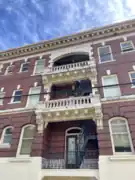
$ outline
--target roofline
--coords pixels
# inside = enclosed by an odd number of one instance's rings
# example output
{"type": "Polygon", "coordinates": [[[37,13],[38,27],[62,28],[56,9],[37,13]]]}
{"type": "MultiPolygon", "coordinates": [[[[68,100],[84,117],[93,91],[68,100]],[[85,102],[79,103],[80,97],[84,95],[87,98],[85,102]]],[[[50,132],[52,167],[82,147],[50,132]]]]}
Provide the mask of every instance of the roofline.
{"type": "Polygon", "coordinates": [[[0,51],[0,60],[5,60],[10,58],[10,59],[24,56],[29,55],[36,53],[40,53],[55,49],[64,47],[80,43],[89,42],[87,41],[91,42],[96,41],[96,40],[105,38],[120,34],[123,34],[135,30],[135,19],[131,20],[129,20],[105,26],[98,28],[96,28],[89,30],[70,35],[57,38],[50,40],[42,41],[38,43],[35,43],[33,44],[20,47],[19,48],[9,49],[5,51],[0,51]]]}

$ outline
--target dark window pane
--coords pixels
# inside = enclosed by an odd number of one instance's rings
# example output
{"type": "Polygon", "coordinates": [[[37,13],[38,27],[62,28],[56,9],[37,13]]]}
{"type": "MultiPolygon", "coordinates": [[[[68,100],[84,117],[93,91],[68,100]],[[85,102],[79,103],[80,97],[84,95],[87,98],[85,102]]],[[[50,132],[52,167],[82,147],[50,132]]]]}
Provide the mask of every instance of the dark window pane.
{"type": "Polygon", "coordinates": [[[121,44],[122,50],[123,51],[128,51],[133,50],[133,46],[131,42],[126,42],[121,44]]]}
{"type": "Polygon", "coordinates": [[[21,101],[22,94],[22,90],[19,90],[15,92],[15,94],[13,102],[21,101]]]}
{"type": "Polygon", "coordinates": [[[12,73],[13,69],[13,66],[9,66],[8,69],[8,73],[12,73]]]}
{"type": "Polygon", "coordinates": [[[122,146],[124,147],[120,146],[115,146],[115,152],[131,152],[131,147],[126,147],[122,146]]]}
{"type": "Polygon", "coordinates": [[[24,63],[22,67],[22,72],[28,71],[28,63],[24,63]]]}
{"type": "Polygon", "coordinates": [[[100,56],[101,62],[103,62],[108,61],[112,59],[110,52],[109,54],[102,55],[100,56]]]}
{"type": "Polygon", "coordinates": [[[8,130],[7,128],[5,133],[8,134],[12,134],[12,128],[8,128],[8,130]]]}
{"type": "Polygon", "coordinates": [[[135,85],[135,79],[132,79],[132,85],[135,85]]]}
{"type": "Polygon", "coordinates": [[[131,78],[134,78],[135,80],[135,73],[131,73],[131,78]]]}
{"type": "Polygon", "coordinates": [[[5,135],[4,138],[3,143],[6,143],[11,144],[12,140],[12,134],[10,135],[5,135]]]}

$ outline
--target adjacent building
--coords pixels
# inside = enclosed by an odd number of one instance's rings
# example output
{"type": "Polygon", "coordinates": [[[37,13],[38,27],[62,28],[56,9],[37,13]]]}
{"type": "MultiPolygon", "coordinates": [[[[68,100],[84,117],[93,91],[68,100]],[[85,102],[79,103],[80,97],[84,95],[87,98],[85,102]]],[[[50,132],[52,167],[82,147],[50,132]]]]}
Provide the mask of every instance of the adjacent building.
{"type": "Polygon", "coordinates": [[[99,180],[134,179],[135,156],[134,152],[135,146],[135,60],[135,20],[131,20],[103,27],[56,39],[5,51],[0,51],[0,176],[5,180],[14,180],[18,179],[23,180],[55,180],[59,179],[64,180],[77,180],[81,179],[88,180],[99,180]]]}

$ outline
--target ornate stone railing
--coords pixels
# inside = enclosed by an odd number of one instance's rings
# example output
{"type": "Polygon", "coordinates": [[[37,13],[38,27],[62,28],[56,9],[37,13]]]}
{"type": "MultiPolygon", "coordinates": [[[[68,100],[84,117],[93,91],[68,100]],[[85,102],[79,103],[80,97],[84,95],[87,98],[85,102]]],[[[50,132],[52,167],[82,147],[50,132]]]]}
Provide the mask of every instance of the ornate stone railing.
{"type": "Polygon", "coordinates": [[[51,100],[44,102],[44,106],[45,110],[49,110],[47,109],[54,110],[63,109],[67,108],[65,109],[70,109],[81,108],[90,107],[91,103],[92,103],[92,99],[91,96],[84,96],[82,97],[74,97],[62,99],[55,100],[51,100]]]}
{"type": "MultiPolygon", "coordinates": [[[[64,160],[63,156],[64,158],[64,153],[49,153],[47,158],[42,158],[42,169],[68,169],[67,163],[66,161],[66,157],[64,160]]],[[[98,169],[98,151],[96,150],[91,150],[93,151],[89,151],[85,153],[85,156],[81,163],[78,161],[78,157],[75,165],[70,168],[73,169],[78,169],[76,168],[83,169],[98,169]]]]}
{"type": "Polygon", "coordinates": [[[48,67],[45,71],[46,74],[50,74],[64,72],[70,71],[77,70],[85,68],[95,68],[95,66],[96,66],[94,61],[84,61],[80,62],[69,64],[64,65],[56,66],[49,68],[48,67]]]}

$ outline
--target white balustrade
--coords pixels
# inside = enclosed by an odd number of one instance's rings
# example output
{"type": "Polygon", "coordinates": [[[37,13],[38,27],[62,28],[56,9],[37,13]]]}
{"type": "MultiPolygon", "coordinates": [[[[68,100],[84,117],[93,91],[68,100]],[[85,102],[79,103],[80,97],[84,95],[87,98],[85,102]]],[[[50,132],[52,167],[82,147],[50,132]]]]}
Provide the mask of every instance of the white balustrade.
{"type": "Polygon", "coordinates": [[[78,108],[89,107],[91,103],[91,96],[84,96],[82,97],[70,97],[65,99],[51,100],[44,102],[44,110],[48,111],[48,110],[52,111],[50,110],[54,111],[58,109],[73,109],[78,108]]]}
{"type": "Polygon", "coordinates": [[[81,62],[80,62],[69,64],[59,66],[55,66],[48,69],[46,69],[45,73],[49,74],[63,72],[75,70],[86,68],[91,67],[89,68],[95,67],[95,62],[93,61],[83,61],[81,62]]]}

